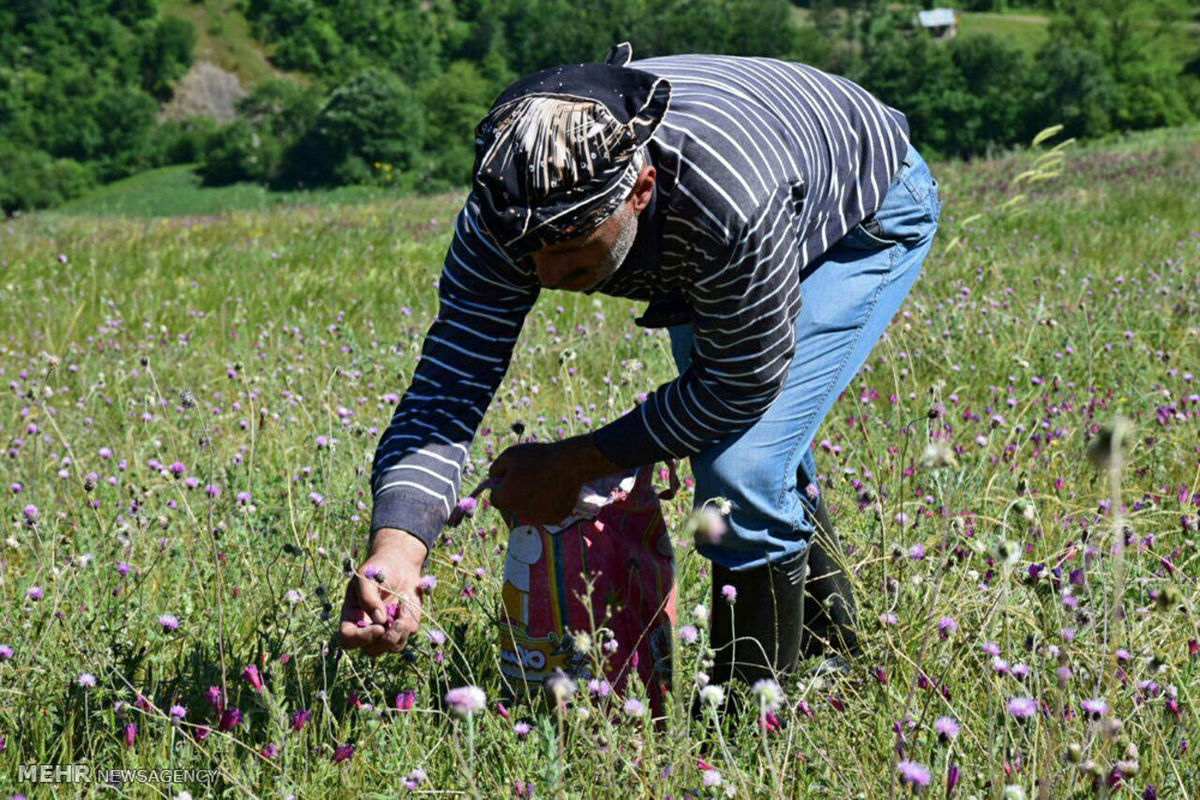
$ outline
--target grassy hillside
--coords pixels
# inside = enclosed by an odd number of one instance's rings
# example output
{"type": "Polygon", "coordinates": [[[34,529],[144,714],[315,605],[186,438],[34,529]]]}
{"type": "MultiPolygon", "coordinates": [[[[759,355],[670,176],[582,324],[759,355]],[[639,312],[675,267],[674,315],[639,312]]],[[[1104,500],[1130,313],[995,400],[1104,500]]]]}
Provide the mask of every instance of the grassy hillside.
{"type": "MultiPolygon", "coordinates": [[[[1,297],[11,320],[0,355],[4,542],[0,578],[0,792],[38,795],[16,772],[22,763],[212,769],[215,785],[162,786],[203,796],[395,797],[417,788],[482,796],[603,797],[885,796],[928,769],[931,795],[970,798],[1091,796],[1100,783],[1123,787],[1108,797],[1188,797],[1200,783],[1200,631],[1197,626],[1200,313],[1200,130],[1188,129],[1069,152],[1061,178],[1013,187],[1034,156],[932,165],[945,204],[938,238],[911,297],[816,437],[820,480],[854,574],[866,651],[846,680],[810,681],[811,664],[784,684],[780,731],[761,728],[754,701],[709,738],[686,716],[708,635],[694,608],[708,593],[707,565],[681,533],[694,497],[689,484],[664,510],[676,542],[680,617],[670,718],[659,728],[581,686],[560,715],[538,703],[504,707],[493,618],[505,561],[503,521],[486,506],[431,553],[427,569],[439,583],[424,600],[423,634],[407,656],[340,655],[334,638],[345,573],[362,560],[371,499],[367,479],[374,448],[411,376],[423,335],[437,311],[435,283],[461,196],[274,208],[173,221],[34,213],[0,226],[1,297]],[[1088,443],[1120,414],[1133,423],[1118,487],[1088,464],[1088,443]],[[488,708],[468,721],[449,716],[442,701],[448,687],[480,685],[488,708]],[[935,470],[921,455],[937,442],[954,451],[956,464],[935,470]],[[415,708],[397,709],[397,694],[415,691],[415,708]]],[[[665,334],[632,326],[641,303],[547,291],[525,323],[511,366],[471,448],[462,488],[474,488],[518,421],[540,442],[588,430],[636,406],[636,396],[675,376],[665,334]]]]}
{"type": "Polygon", "coordinates": [[[265,46],[252,37],[249,23],[239,9],[239,0],[162,0],[162,14],[182,17],[193,23],[197,38],[195,52],[195,61],[208,61],[238,76],[244,86],[250,86],[267,77],[278,76],[282,74],[270,64],[265,46]]]}

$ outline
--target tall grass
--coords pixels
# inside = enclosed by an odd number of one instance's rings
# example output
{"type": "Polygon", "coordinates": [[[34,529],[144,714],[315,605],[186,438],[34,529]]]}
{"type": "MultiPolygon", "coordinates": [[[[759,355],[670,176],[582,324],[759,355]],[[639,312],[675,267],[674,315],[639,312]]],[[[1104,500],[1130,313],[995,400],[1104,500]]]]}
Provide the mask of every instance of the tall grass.
{"type": "MultiPolygon", "coordinates": [[[[434,287],[459,197],[232,213],[213,218],[138,220],[36,214],[0,227],[0,289],[9,316],[0,355],[5,540],[0,563],[0,717],[0,789],[37,796],[39,787],[16,780],[18,763],[88,763],[103,768],[215,768],[217,784],[121,786],[123,795],[395,796],[409,791],[536,796],[898,796],[929,772],[929,793],[959,797],[1190,796],[1200,784],[1197,762],[1196,540],[1200,502],[1200,227],[1200,138],[1189,136],[1068,152],[1057,179],[1011,184],[1036,155],[933,167],[943,189],[943,231],[911,297],[817,437],[819,476],[854,574],[866,653],[849,679],[787,681],[777,730],[764,730],[754,702],[708,737],[687,712],[705,656],[706,564],[679,535],[680,625],[696,627],[696,642],[676,642],[674,694],[662,727],[580,687],[563,706],[496,704],[502,696],[494,623],[503,561],[503,522],[484,510],[432,552],[429,567],[438,580],[412,651],[375,660],[338,651],[334,631],[346,574],[365,555],[371,458],[436,310],[434,287]],[[1131,426],[1116,460],[1097,471],[1085,455],[1119,415],[1131,426]],[[458,720],[443,707],[447,689],[479,685],[489,696],[486,710],[458,720]],[[1020,190],[1022,214],[999,210],[1020,190]],[[397,694],[416,692],[412,709],[397,709],[397,694]]],[[[665,334],[635,328],[638,303],[548,292],[528,318],[511,367],[473,446],[467,485],[515,438],[513,422],[543,441],[585,431],[621,414],[674,371],[665,334]]],[[[669,526],[683,532],[693,496],[687,488],[665,508],[669,526]]]]}

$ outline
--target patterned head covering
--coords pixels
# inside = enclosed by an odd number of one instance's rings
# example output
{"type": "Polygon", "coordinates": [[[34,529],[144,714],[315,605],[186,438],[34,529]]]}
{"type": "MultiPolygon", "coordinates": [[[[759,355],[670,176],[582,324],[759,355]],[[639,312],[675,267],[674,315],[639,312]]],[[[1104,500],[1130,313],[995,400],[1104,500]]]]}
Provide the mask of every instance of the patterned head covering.
{"type": "Polygon", "coordinates": [[[671,87],[666,79],[626,66],[633,54],[628,41],[612,47],[604,62],[558,66],[529,75],[506,88],[476,128],[473,190],[478,199],[482,224],[510,257],[518,259],[546,246],[587,234],[609,217],[629,195],[648,157],[645,146],[668,109],[671,87]]]}

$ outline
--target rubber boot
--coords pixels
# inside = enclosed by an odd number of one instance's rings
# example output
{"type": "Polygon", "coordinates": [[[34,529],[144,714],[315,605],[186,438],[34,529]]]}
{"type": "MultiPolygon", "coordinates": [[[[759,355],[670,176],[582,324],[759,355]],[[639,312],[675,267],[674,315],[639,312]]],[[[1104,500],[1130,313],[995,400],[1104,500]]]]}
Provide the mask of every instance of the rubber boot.
{"type": "Polygon", "coordinates": [[[804,591],[807,557],[806,550],[786,560],[748,570],[734,571],[714,563],[711,596],[711,644],[716,653],[711,677],[712,683],[721,684],[733,678],[749,684],[764,678],[774,678],[791,672],[798,663],[805,610],[804,591]],[[731,585],[737,593],[734,602],[727,600],[722,590],[731,585]]]}
{"type": "Polygon", "coordinates": [[[818,499],[814,515],[815,530],[808,547],[808,573],[804,614],[805,626],[801,639],[800,652],[804,659],[824,655],[837,655],[849,662],[859,653],[859,641],[855,626],[855,604],[852,587],[838,560],[844,556],[844,551],[830,521],[823,494],[818,499]]]}

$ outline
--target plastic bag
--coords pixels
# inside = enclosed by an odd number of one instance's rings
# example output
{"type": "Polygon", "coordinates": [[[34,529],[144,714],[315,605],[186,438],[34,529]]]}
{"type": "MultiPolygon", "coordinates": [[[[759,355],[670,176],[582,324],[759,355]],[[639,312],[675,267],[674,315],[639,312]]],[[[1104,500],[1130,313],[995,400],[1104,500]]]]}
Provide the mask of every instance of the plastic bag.
{"type": "MultiPolygon", "coordinates": [[[[673,498],[679,486],[673,460],[667,464],[670,487],[657,493],[653,486],[654,464],[593,481],[583,486],[573,514],[557,525],[526,525],[505,515],[510,529],[498,625],[502,672],[518,691],[541,685],[559,669],[572,678],[604,677],[615,693],[623,695],[630,675],[636,671],[649,696],[653,713],[661,715],[663,694],[670,690],[672,629],[675,619],[675,568],[671,540],[662,515],[660,500],[673,498]],[[587,633],[604,654],[604,676],[593,675],[594,657],[575,648],[576,633],[587,633]]],[[[493,481],[483,481],[472,496],[491,486],[493,481]]],[[[454,514],[449,522],[456,525],[462,515],[454,514]]]]}

